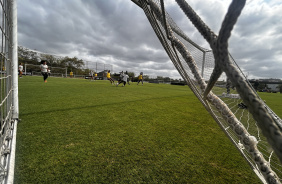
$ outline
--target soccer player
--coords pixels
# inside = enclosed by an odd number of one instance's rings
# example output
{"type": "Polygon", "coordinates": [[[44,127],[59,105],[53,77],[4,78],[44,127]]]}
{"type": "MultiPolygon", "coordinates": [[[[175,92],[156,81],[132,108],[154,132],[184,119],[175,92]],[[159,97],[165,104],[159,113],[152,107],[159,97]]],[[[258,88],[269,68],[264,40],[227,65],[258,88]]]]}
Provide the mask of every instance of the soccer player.
{"type": "Polygon", "coordinates": [[[127,79],[130,77],[128,75],[123,73],[124,72],[121,72],[120,79],[120,81],[115,85],[117,86],[121,83],[123,83],[123,86],[125,86],[127,82],[127,79]]]}
{"type": "Polygon", "coordinates": [[[41,61],[42,64],[40,65],[41,73],[43,76],[44,81],[46,84],[48,76],[47,70],[48,72],[48,67],[46,63],[48,63],[44,60],[41,61]]]}
{"type": "Polygon", "coordinates": [[[90,79],[91,82],[93,79],[93,71],[91,69],[89,73],[90,79]]]}
{"type": "Polygon", "coordinates": [[[73,72],[71,70],[70,74],[70,78],[73,78],[73,72]]]}
{"type": "Polygon", "coordinates": [[[48,74],[49,78],[51,75],[51,71],[52,70],[48,69],[48,74]]]}
{"type": "Polygon", "coordinates": [[[124,75],[123,71],[119,73],[121,74],[120,75],[117,83],[115,84],[118,86],[120,82],[121,84],[123,76],[124,75]]]}
{"type": "Polygon", "coordinates": [[[143,73],[142,71],[138,77],[138,81],[137,86],[141,80],[143,86],[143,73]]]}
{"type": "Polygon", "coordinates": [[[111,77],[110,70],[108,70],[107,75],[107,79],[112,83],[110,84],[114,85],[114,81],[111,77]]]}
{"type": "MultiPolygon", "coordinates": [[[[130,85],[129,80],[130,82],[130,78],[129,75],[127,81],[128,85],[130,85]]],[[[125,74],[128,75],[128,72],[126,70],[125,74]]]]}
{"type": "Polygon", "coordinates": [[[24,72],[23,68],[22,63],[20,63],[19,68],[19,77],[22,78],[23,70],[24,72]]]}
{"type": "Polygon", "coordinates": [[[94,81],[97,80],[97,73],[95,71],[94,77],[94,81]]]}

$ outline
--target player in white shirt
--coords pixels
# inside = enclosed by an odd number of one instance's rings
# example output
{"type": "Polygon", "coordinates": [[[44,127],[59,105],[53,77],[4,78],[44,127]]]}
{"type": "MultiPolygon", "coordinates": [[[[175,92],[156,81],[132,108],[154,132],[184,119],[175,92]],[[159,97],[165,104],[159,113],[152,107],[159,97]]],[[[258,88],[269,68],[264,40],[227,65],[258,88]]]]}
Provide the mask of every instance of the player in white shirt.
{"type": "Polygon", "coordinates": [[[19,68],[19,77],[22,78],[23,70],[24,72],[23,68],[22,63],[20,63],[19,68]]]}
{"type": "Polygon", "coordinates": [[[48,67],[46,63],[47,63],[44,59],[41,63],[43,64],[40,65],[41,73],[43,76],[44,82],[46,83],[47,82],[48,74],[48,67]]]}
{"type": "Polygon", "coordinates": [[[127,82],[127,79],[130,77],[128,75],[123,73],[122,71],[120,75],[120,79],[119,82],[115,85],[117,86],[121,83],[123,83],[123,86],[125,86],[127,82]]]}
{"type": "Polygon", "coordinates": [[[93,79],[93,71],[91,69],[89,73],[90,79],[91,82],[93,79]]]}

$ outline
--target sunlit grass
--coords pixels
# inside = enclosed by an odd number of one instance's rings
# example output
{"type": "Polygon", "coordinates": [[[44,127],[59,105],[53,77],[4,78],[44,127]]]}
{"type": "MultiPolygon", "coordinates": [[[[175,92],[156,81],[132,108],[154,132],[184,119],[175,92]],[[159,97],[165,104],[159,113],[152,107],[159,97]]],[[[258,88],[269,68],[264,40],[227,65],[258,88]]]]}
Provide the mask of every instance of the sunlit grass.
{"type": "Polygon", "coordinates": [[[142,86],[133,85],[122,87],[114,87],[107,81],[99,81],[91,82],[87,80],[77,79],[49,78],[48,83],[43,83],[42,77],[25,77],[19,80],[20,114],[21,121],[18,125],[15,183],[261,183],[240,154],[221,130],[187,86],[179,86],[163,84],[152,84],[146,83],[142,86]]]}

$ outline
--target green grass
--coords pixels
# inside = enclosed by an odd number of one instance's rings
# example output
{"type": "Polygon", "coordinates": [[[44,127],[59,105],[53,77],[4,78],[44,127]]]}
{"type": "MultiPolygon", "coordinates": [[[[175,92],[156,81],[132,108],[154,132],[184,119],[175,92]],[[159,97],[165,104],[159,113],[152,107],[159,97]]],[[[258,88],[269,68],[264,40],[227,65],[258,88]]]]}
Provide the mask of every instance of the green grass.
{"type": "Polygon", "coordinates": [[[269,106],[281,119],[282,117],[282,104],[281,106],[282,98],[282,94],[280,93],[270,93],[262,92],[258,92],[259,96],[264,100],[268,107],[269,106]]]}
{"type": "MultiPolygon", "coordinates": [[[[20,121],[18,125],[15,176],[15,183],[141,183],[261,183],[246,162],[187,86],[178,86],[162,84],[150,84],[146,83],[142,86],[133,85],[122,87],[114,87],[107,81],[99,81],[91,82],[87,80],[79,79],[49,78],[47,83],[43,83],[42,77],[24,77],[19,80],[20,121]]],[[[264,96],[267,102],[273,100],[271,96],[264,96]]],[[[274,94],[280,99],[282,95],[274,94]]]]}

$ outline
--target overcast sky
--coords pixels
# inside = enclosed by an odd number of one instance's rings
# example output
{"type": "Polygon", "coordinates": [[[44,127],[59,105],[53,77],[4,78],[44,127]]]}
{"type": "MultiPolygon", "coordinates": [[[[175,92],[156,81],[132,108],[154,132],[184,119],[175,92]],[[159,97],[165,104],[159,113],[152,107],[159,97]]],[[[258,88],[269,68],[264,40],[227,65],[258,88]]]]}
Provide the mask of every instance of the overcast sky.
{"type": "MultiPolygon", "coordinates": [[[[25,47],[47,53],[63,56],[76,57],[84,60],[89,68],[94,68],[93,62],[111,64],[113,67],[113,72],[126,71],[135,72],[136,76],[141,70],[145,75],[170,77],[175,78],[180,78],[172,63],[165,52],[149,23],[142,9],[141,9],[130,0],[17,0],[18,4],[18,44],[25,47]]],[[[229,50],[239,66],[250,78],[282,78],[282,0],[247,0],[247,3],[232,33],[229,43],[229,50]]],[[[218,33],[223,19],[231,0],[186,0],[190,5],[208,26],[217,34],[218,33]]],[[[181,29],[196,43],[205,48],[209,48],[208,44],[196,30],[178,6],[173,0],[164,0],[165,8],[181,29]]]]}

